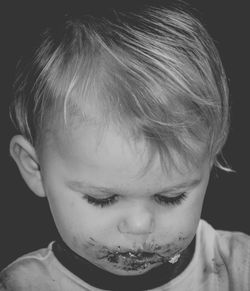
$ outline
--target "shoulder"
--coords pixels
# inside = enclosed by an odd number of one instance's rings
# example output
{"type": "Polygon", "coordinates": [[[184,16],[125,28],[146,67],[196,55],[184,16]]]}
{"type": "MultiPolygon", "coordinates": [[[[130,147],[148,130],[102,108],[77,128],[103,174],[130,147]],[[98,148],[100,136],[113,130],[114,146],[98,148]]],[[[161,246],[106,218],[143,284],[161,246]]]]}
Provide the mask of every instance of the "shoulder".
{"type": "Polygon", "coordinates": [[[246,234],[239,232],[216,230],[211,226],[207,223],[203,221],[200,227],[200,231],[202,239],[202,243],[203,251],[206,250],[208,260],[211,262],[211,265],[215,273],[224,277],[225,278],[227,277],[234,290],[245,290],[246,286],[249,286],[250,282],[250,236],[246,234]]]}
{"type": "Polygon", "coordinates": [[[25,255],[19,258],[12,263],[3,270],[0,274],[0,291],[7,290],[13,290],[13,291],[17,290],[21,291],[22,290],[41,290],[39,289],[34,289],[35,286],[38,286],[39,282],[45,282],[49,280],[53,280],[50,275],[48,268],[49,264],[49,260],[51,253],[50,247],[38,250],[34,252],[25,255]]]}
{"type": "Polygon", "coordinates": [[[215,232],[217,232],[216,239],[218,250],[223,257],[226,262],[230,262],[234,264],[234,265],[238,263],[247,267],[248,267],[250,271],[250,236],[246,234],[239,232],[235,232],[223,231],[219,230],[215,232]]]}
{"type": "Polygon", "coordinates": [[[250,260],[250,236],[246,234],[241,232],[229,231],[219,230],[215,230],[210,224],[203,220],[201,220],[200,226],[200,232],[203,240],[211,242],[214,248],[215,246],[219,253],[224,257],[228,259],[234,257],[241,257],[245,260],[250,260]]]}

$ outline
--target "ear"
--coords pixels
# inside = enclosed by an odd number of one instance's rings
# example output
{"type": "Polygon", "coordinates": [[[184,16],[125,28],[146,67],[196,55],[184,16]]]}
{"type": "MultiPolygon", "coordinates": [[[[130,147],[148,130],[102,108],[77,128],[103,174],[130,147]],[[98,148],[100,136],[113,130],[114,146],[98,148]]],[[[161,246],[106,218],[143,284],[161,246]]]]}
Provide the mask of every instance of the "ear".
{"type": "Polygon", "coordinates": [[[12,138],[10,144],[10,153],[12,157],[15,161],[24,180],[31,190],[37,195],[41,197],[45,197],[45,193],[42,181],[40,168],[36,152],[33,146],[21,135],[17,135],[12,138]]]}

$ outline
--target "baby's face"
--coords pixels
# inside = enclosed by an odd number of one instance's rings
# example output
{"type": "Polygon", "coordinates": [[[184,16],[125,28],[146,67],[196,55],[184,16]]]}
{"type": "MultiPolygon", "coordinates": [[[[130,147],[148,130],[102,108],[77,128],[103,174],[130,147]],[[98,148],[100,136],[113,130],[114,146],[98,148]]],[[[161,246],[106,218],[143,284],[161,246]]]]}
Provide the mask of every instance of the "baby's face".
{"type": "Polygon", "coordinates": [[[79,255],[101,268],[116,274],[125,275],[136,275],[146,272],[168,260],[174,255],[184,250],[190,243],[194,237],[200,217],[203,201],[209,178],[210,166],[208,161],[204,161],[199,168],[192,168],[186,169],[183,164],[181,173],[173,168],[169,173],[163,171],[158,158],[153,162],[152,166],[144,176],[140,176],[140,171],[145,165],[147,161],[147,154],[144,143],[130,144],[113,129],[108,129],[102,136],[97,127],[88,125],[76,128],[70,132],[63,129],[57,131],[47,147],[42,152],[41,167],[44,186],[55,222],[60,234],[67,245],[79,255]]]}

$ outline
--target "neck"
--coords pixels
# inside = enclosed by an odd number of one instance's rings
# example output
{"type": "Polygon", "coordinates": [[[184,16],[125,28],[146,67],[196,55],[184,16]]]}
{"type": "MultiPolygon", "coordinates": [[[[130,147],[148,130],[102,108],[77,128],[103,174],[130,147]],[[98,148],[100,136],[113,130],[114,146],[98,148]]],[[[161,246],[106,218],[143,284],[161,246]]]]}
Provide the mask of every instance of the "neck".
{"type": "Polygon", "coordinates": [[[74,252],[62,241],[58,241],[53,244],[53,251],[56,257],[66,268],[88,284],[100,289],[107,290],[136,290],[136,291],[156,288],[162,286],[179,275],[179,274],[183,272],[190,262],[193,256],[195,248],[195,237],[190,244],[182,253],[180,258],[176,264],[165,263],[152,269],[146,273],[135,276],[119,276],[99,268],[74,252]],[[123,285],[125,289],[121,289],[123,285]]]}

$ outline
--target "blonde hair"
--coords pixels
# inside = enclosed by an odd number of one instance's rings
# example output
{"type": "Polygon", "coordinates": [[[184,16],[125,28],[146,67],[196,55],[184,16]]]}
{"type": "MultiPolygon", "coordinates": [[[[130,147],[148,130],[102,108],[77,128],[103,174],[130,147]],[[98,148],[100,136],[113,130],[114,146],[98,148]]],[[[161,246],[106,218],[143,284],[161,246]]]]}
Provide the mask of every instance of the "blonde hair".
{"type": "Polygon", "coordinates": [[[92,103],[96,108],[96,119],[100,118],[105,126],[111,122],[122,128],[127,129],[131,136],[144,138],[150,146],[151,153],[160,153],[163,162],[165,155],[170,159],[172,149],[192,163],[197,162],[198,150],[190,144],[189,140],[206,145],[206,152],[221,169],[230,169],[218,162],[218,156],[227,138],[229,126],[228,89],[226,78],[219,54],[211,38],[199,20],[186,11],[175,8],[148,6],[139,11],[123,13],[117,10],[111,11],[109,15],[103,16],[83,15],[79,17],[66,16],[62,23],[48,29],[43,33],[41,42],[30,59],[22,62],[21,71],[15,84],[15,94],[11,109],[11,116],[18,129],[32,144],[37,145],[47,125],[56,113],[63,113],[65,121],[80,116],[83,121],[88,119],[87,104],[92,103]]]}

